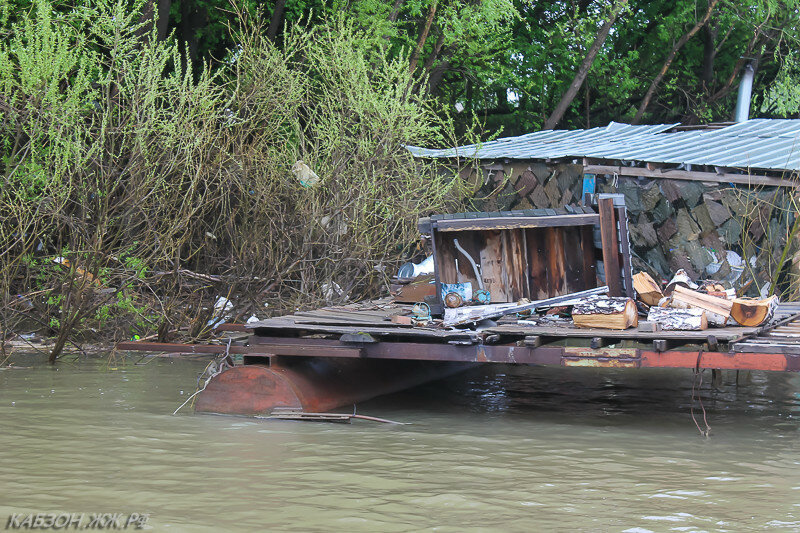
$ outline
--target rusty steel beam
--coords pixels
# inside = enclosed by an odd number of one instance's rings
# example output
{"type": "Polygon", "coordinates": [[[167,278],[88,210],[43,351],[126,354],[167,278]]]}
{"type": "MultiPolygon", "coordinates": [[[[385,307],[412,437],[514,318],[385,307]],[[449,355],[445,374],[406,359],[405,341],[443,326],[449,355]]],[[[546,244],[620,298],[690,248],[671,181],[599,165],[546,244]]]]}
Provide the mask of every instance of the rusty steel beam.
{"type": "MultiPolygon", "coordinates": [[[[695,368],[698,364],[698,351],[682,351],[674,350],[659,352],[634,348],[601,348],[549,346],[485,345],[456,345],[432,343],[382,342],[358,344],[345,343],[335,340],[252,336],[250,346],[230,346],[229,353],[256,356],[316,357],[329,358],[431,361],[474,363],[491,363],[632,368],[695,368]]],[[[699,368],[780,371],[800,371],[800,355],[765,353],[704,352],[700,355],[699,368]]],[[[137,341],[118,343],[117,348],[121,350],[202,354],[222,354],[229,348],[225,345],[175,344],[137,341]]]]}
{"type": "Polygon", "coordinates": [[[657,368],[695,368],[698,364],[699,355],[699,368],[708,368],[742,370],[789,371],[795,372],[800,371],[800,356],[795,355],[760,353],[705,352],[701,354],[697,351],[675,351],[655,352],[642,350],[641,355],[642,367],[657,368]]]}
{"type": "Polygon", "coordinates": [[[121,351],[134,351],[157,352],[197,354],[221,354],[225,353],[238,354],[245,354],[250,353],[250,347],[233,345],[229,347],[225,345],[199,344],[165,343],[142,341],[129,341],[116,344],[116,348],[121,351]]]}

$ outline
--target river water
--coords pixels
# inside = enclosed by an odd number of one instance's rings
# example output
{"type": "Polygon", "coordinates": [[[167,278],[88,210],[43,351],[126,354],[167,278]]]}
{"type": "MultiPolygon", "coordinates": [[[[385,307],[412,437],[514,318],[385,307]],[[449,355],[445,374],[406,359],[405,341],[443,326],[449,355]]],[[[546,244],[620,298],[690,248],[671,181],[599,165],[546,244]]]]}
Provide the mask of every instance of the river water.
{"type": "Polygon", "coordinates": [[[29,367],[0,370],[0,528],[11,513],[149,513],[148,528],[157,531],[532,531],[738,531],[766,529],[800,531],[800,375],[752,373],[749,383],[736,386],[734,373],[727,373],[719,391],[710,389],[708,371],[700,392],[712,430],[709,438],[701,437],[690,415],[692,372],[672,370],[609,370],[487,366],[440,382],[359,405],[360,413],[411,423],[401,426],[359,421],[349,424],[273,421],[184,413],[172,417],[171,412],[193,391],[205,361],[154,358],[136,366],[134,359],[110,361],[100,358],[63,361],[52,368],[21,356],[15,364],[29,367]]]}

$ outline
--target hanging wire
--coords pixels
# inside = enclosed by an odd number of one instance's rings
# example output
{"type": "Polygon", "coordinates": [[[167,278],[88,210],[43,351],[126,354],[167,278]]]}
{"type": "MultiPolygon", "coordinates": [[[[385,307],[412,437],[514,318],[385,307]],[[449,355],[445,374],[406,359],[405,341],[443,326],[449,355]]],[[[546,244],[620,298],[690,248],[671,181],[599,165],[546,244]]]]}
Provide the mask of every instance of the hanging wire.
{"type": "Polygon", "coordinates": [[[697,393],[697,398],[702,412],[705,429],[702,429],[695,416],[694,410],[696,383],[698,391],[702,387],[703,381],[702,374],[703,370],[700,369],[700,363],[703,352],[702,347],[698,353],[696,365],[693,371],[692,395],[691,399],[690,412],[693,420],[698,430],[703,437],[708,437],[711,429],[708,423],[707,418],[706,411],[703,404],[701,396],[697,393]],[[699,377],[699,385],[697,383],[699,377]]]}

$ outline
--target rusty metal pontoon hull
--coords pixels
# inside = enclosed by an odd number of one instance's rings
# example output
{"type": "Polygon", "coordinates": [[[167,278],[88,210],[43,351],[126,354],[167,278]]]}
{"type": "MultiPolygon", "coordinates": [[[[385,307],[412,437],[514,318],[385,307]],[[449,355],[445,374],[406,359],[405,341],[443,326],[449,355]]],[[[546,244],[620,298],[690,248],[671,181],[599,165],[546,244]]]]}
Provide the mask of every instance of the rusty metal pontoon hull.
{"type": "Polygon", "coordinates": [[[396,392],[455,374],[475,365],[451,362],[423,363],[416,361],[378,361],[332,358],[303,358],[295,361],[273,361],[270,366],[256,364],[239,366],[229,369],[214,377],[198,396],[195,408],[196,412],[245,415],[252,416],[270,414],[275,408],[291,408],[309,412],[323,412],[344,406],[349,406],[382,395],[396,392]]]}

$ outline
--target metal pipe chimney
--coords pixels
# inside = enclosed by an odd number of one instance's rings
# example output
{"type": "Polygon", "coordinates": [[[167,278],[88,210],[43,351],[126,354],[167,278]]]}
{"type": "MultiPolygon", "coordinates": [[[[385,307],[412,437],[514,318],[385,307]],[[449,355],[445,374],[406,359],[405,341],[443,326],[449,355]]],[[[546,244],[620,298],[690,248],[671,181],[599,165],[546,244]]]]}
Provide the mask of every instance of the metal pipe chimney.
{"type": "Polygon", "coordinates": [[[752,88],[755,70],[752,62],[750,62],[745,66],[743,75],[739,86],[737,102],[735,113],[735,122],[743,122],[749,119],[749,112],[752,93],[752,88]]]}

